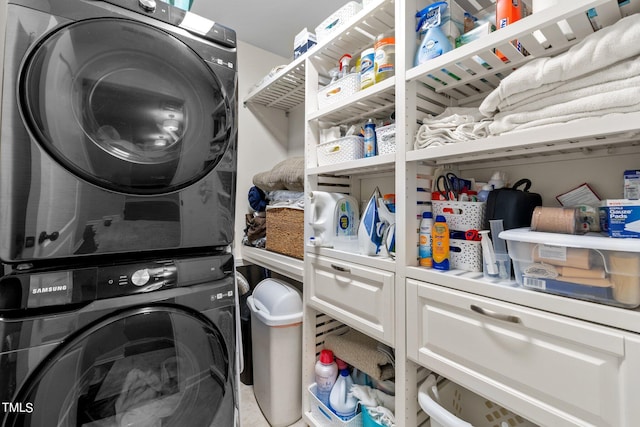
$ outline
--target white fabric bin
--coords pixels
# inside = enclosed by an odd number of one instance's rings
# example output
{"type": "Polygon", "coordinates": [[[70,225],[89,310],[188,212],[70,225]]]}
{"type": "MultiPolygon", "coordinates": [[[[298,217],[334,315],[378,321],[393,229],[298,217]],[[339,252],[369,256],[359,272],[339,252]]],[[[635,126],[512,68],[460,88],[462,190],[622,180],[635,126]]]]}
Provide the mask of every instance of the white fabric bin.
{"type": "Polygon", "coordinates": [[[282,281],[270,278],[261,281],[247,299],[251,312],[253,374],[254,378],[253,383],[255,398],[266,419],[274,427],[289,426],[301,418],[302,408],[302,297],[299,291],[282,281]]]}

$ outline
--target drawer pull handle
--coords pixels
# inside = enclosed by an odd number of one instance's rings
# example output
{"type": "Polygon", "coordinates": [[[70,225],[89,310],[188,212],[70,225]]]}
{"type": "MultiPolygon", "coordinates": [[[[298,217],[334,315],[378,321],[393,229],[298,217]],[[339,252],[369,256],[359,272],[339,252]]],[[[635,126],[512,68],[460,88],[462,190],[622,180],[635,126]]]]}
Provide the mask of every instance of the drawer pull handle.
{"type": "Polygon", "coordinates": [[[517,316],[498,313],[472,304],[470,307],[471,310],[485,316],[490,317],[495,319],[512,323],[517,323],[515,324],[521,323],[521,319],[517,316]]]}
{"type": "Polygon", "coordinates": [[[336,270],[342,272],[350,273],[351,272],[350,269],[343,267],[335,265],[336,264],[331,264],[331,267],[336,270]]]}

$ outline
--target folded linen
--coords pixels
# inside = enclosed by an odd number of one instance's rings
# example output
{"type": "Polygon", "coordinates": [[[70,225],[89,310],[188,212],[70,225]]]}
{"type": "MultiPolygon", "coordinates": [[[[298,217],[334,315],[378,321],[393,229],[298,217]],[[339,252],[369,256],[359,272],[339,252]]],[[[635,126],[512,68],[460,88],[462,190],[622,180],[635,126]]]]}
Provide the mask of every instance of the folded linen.
{"type": "Polygon", "coordinates": [[[559,104],[549,105],[538,110],[515,112],[506,112],[497,114],[489,127],[490,132],[495,135],[537,127],[567,123],[592,117],[600,117],[612,114],[640,112],[640,87],[630,87],[609,92],[599,93],[581,98],[568,100],[559,104]]]}
{"type": "Polygon", "coordinates": [[[640,52],[640,14],[634,14],[626,17],[613,24],[586,37],[563,54],[553,57],[546,57],[535,59],[518,69],[501,81],[500,85],[484,99],[479,109],[485,116],[490,117],[497,112],[501,102],[516,93],[538,88],[542,85],[568,81],[593,72],[600,69],[604,69],[620,61],[637,56],[640,52]]]}
{"type": "Polygon", "coordinates": [[[325,348],[332,350],[336,357],[365,373],[377,380],[386,380],[394,377],[395,371],[392,363],[387,354],[378,350],[377,345],[377,341],[355,330],[351,330],[341,335],[332,334],[327,336],[324,343],[325,348]]]}
{"type": "Polygon", "coordinates": [[[472,140],[487,137],[489,134],[488,129],[489,121],[484,118],[477,108],[459,107],[448,107],[441,114],[423,119],[423,123],[416,134],[415,147],[417,149],[457,142],[472,140]]]}
{"type": "MultiPolygon", "coordinates": [[[[621,61],[607,69],[601,69],[569,81],[549,83],[536,88],[513,94],[501,101],[497,108],[498,112],[512,111],[524,106],[528,106],[532,103],[552,96],[594,86],[634,77],[640,75],[640,55],[633,58],[621,61]]],[[[547,103],[552,105],[555,101],[547,103]]]]}

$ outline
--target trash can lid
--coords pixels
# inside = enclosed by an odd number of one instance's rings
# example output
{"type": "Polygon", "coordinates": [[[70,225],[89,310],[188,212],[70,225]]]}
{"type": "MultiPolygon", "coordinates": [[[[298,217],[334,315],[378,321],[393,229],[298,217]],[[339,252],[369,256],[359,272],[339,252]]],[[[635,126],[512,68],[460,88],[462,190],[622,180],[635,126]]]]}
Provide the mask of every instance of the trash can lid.
{"type": "Polygon", "coordinates": [[[300,323],[302,319],[302,294],[296,289],[282,281],[277,279],[268,278],[260,282],[253,291],[252,295],[248,297],[247,301],[252,312],[265,324],[269,326],[280,326],[300,323]]]}

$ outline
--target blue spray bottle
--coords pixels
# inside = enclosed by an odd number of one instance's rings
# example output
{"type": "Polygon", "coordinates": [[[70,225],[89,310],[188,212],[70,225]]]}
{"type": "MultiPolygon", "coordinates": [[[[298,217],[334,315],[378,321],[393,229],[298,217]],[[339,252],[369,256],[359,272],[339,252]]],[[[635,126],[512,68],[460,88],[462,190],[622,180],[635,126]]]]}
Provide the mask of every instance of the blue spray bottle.
{"type": "Polygon", "coordinates": [[[443,16],[448,6],[446,2],[442,1],[433,4],[423,9],[416,14],[416,18],[419,20],[415,31],[424,35],[416,53],[414,61],[414,67],[452,50],[452,44],[440,28],[443,21],[443,16]]]}

